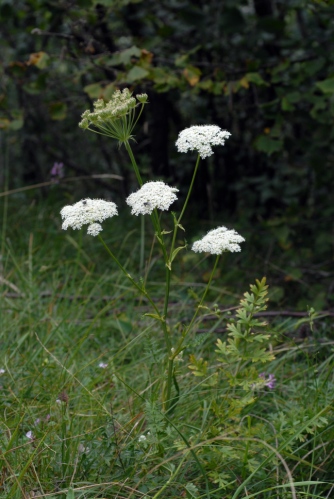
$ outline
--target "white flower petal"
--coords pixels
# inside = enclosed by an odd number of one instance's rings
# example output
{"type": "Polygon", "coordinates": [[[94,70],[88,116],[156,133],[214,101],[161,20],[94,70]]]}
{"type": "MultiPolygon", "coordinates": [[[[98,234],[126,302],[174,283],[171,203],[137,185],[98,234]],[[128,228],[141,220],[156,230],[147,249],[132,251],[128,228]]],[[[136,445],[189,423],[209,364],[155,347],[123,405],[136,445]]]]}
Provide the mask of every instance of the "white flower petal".
{"type": "Polygon", "coordinates": [[[179,133],[179,137],[176,142],[176,146],[179,152],[187,153],[185,152],[196,150],[201,157],[203,159],[212,155],[213,151],[211,146],[220,145],[225,145],[225,140],[230,137],[231,133],[225,130],[222,130],[218,125],[197,125],[185,129],[179,133]]]}
{"type": "Polygon", "coordinates": [[[103,230],[101,224],[97,223],[90,224],[87,230],[87,234],[90,235],[95,236],[97,235],[103,230]]]}
{"type": "Polygon", "coordinates": [[[103,222],[105,219],[110,218],[118,214],[116,204],[112,202],[105,201],[101,199],[92,199],[88,198],[71,205],[65,206],[60,213],[63,220],[62,228],[66,231],[68,227],[75,229],[81,229],[83,225],[89,225],[87,233],[95,237],[102,229],[102,226],[98,222],[103,222]]]}
{"type": "Polygon", "coordinates": [[[131,214],[137,215],[142,214],[151,214],[155,208],[164,211],[168,210],[170,206],[177,198],[175,192],[179,192],[177,188],[172,188],[161,181],[152,181],[144,184],[137,192],[133,193],[126,199],[126,203],[131,207],[131,214]]]}
{"type": "Polygon", "coordinates": [[[235,252],[240,252],[241,248],[238,244],[246,240],[241,236],[234,230],[229,230],[225,227],[222,226],[208,232],[202,239],[197,241],[193,243],[192,250],[195,252],[205,252],[217,255],[219,255],[226,251],[235,252]]]}

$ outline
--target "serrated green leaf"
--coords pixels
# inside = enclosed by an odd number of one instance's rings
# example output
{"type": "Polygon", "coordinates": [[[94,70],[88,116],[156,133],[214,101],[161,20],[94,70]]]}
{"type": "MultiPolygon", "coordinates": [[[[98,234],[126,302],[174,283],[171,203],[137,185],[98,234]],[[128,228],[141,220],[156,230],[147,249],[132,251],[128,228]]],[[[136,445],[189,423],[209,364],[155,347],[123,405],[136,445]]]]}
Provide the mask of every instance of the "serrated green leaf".
{"type": "Polygon", "coordinates": [[[199,496],[199,493],[198,488],[193,484],[194,483],[188,482],[185,488],[187,493],[187,497],[190,498],[195,498],[199,496]]]}
{"type": "Polygon", "coordinates": [[[188,368],[191,369],[193,374],[198,377],[202,377],[207,375],[207,372],[208,362],[203,360],[202,358],[198,359],[194,356],[196,355],[191,354],[190,356],[190,360],[191,364],[188,365],[188,368]]]}

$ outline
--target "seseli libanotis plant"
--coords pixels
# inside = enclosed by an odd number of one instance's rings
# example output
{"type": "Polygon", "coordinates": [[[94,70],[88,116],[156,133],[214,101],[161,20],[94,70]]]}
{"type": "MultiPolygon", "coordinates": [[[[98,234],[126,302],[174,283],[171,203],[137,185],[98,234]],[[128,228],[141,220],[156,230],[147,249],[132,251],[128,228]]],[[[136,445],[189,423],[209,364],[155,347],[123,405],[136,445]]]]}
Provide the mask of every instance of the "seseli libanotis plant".
{"type": "Polygon", "coordinates": [[[184,153],[191,151],[197,152],[197,158],[189,188],[180,214],[171,213],[173,221],[173,229],[170,233],[162,229],[159,211],[168,211],[170,207],[177,199],[178,188],[170,186],[160,180],[143,182],[141,175],[130,144],[133,139],[133,130],[149,98],[146,94],[133,95],[128,88],[121,91],[117,89],[108,103],[101,99],[95,102],[93,111],[86,110],[79,125],[83,129],[111,137],[124,145],[128,153],[140,188],[126,198],[126,202],[129,206],[133,215],[150,215],[157,241],[161,248],[166,271],[165,282],[164,303],[161,311],[141,281],[133,278],[105,242],[101,235],[103,221],[118,214],[116,204],[99,199],[84,199],[71,206],[65,206],[61,211],[63,222],[62,228],[81,229],[84,225],[88,225],[87,233],[92,236],[97,236],[119,268],[131,282],[138,292],[146,297],[152,308],[152,312],[145,314],[158,322],[163,332],[166,350],[165,361],[166,376],[161,391],[161,401],[165,413],[170,413],[177,402],[177,395],[172,396],[172,385],[178,390],[174,365],[185,347],[185,341],[190,333],[207,294],[221,255],[225,252],[241,252],[240,243],[244,242],[244,238],[235,231],[222,226],[210,231],[201,239],[193,243],[191,250],[215,255],[214,264],[207,284],[197,306],[193,316],[188,325],[184,326],[181,336],[175,337],[169,325],[169,303],[171,276],[173,269],[173,261],[185,246],[176,247],[176,238],[179,229],[185,230],[181,224],[193,187],[200,161],[214,153],[212,148],[219,145],[223,146],[231,134],[215,125],[192,126],[180,132],[176,145],[178,151],[184,153]]]}

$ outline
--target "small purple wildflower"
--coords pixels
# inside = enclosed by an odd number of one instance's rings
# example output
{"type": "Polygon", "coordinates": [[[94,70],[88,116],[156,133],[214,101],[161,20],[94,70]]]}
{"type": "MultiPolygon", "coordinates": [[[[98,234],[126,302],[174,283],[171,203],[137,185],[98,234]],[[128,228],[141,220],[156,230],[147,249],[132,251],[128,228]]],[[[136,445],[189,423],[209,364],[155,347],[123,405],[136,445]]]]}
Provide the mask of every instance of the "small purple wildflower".
{"type": "Polygon", "coordinates": [[[60,163],[56,162],[55,162],[50,172],[51,178],[51,180],[57,181],[62,178],[63,178],[65,174],[64,171],[64,165],[61,161],[60,163]]]}
{"type": "Polygon", "coordinates": [[[259,376],[261,378],[265,381],[265,386],[267,386],[270,390],[274,389],[276,385],[276,381],[277,381],[274,375],[273,374],[269,374],[267,379],[266,374],[267,373],[260,373],[259,376]]]}
{"type": "Polygon", "coordinates": [[[26,434],[25,436],[30,440],[33,440],[34,439],[34,435],[32,431],[30,429],[26,434]]]}
{"type": "Polygon", "coordinates": [[[273,374],[269,374],[268,379],[266,385],[268,388],[273,389],[275,388],[276,384],[276,379],[274,375],[273,374]]]}

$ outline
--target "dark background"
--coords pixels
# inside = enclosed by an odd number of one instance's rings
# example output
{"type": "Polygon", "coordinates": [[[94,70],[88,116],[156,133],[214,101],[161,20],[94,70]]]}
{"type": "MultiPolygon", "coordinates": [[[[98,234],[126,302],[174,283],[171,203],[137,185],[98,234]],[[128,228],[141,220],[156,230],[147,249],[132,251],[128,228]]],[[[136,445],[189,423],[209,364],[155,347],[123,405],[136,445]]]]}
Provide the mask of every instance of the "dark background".
{"type": "MultiPolygon", "coordinates": [[[[63,162],[66,177],[78,177],[109,173],[122,176],[122,180],[103,178],[80,179],[76,182],[60,182],[59,195],[76,200],[80,196],[123,198],[134,188],[135,180],[125,151],[112,141],[78,129],[81,114],[98,98],[108,99],[115,89],[128,87],[136,93],[148,92],[150,104],[145,108],[133,146],[145,179],[163,179],[183,190],[187,189],[195,160],[194,154],[178,154],[174,144],[180,130],[194,124],[216,124],[232,133],[225,146],[216,148],[214,156],[202,162],[190,212],[194,221],[230,221],[245,231],[252,244],[248,261],[270,259],[278,269],[276,276],[277,300],[295,296],[295,285],[302,284],[303,292],[297,294],[300,308],[310,302],[319,308],[332,308],[334,298],[333,260],[334,68],[334,6],[332,1],[298,0],[207,0],[192,2],[188,0],[115,0],[93,1],[2,0],[0,4],[2,55],[0,101],[1,153],[0,189],[4,191],[50,181],[50,172],[54,162],[63,162]]],[[[49,185],[26,192],[27,198],[44,199],[50,195],[49,185]]]]}

